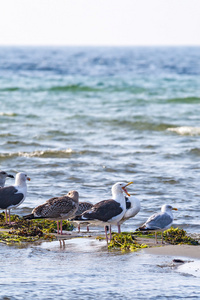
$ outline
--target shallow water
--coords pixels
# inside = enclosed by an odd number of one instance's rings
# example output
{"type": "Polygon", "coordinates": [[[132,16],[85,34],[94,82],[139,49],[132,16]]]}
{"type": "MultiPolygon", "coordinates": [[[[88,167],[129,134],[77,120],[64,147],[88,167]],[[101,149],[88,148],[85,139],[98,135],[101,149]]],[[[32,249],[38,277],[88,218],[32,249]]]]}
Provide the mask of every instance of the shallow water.
{"type": "Polygon", "coordinates": [[[199,281],[199,274],[190,275],[185,269],[181,270],[171,267],[172,257],[158,256],[145,254],[144,251],[132,253],[122,254],[118,252],[109,252],[106,248],[105,242],[84,238],[82,239],[74,239],[65,241],[65,248],[61,247],[59,241],[48,243],[23,249],[11,248],[2,245],[0,246],[1,268],[1,281],[0,298],[9,297],[9,299],[31,299],[34,297],[37,299],[71,299],[109,299],[113,297],[119,299],[198,299],[200,290],[199,281]]]}
{"type": "MultiPolygon", "coordinates": [[[[51,197],[62,195],[73,189],[78,190],[81,201],[89,200],[94,203],[110,197],[112,185],[118,181],[133,181],[135,185],[129,186],[129,191],[135,194],[141,201],[141,210],[137,216],[123,224],[122,230],[134,230],[164,203],[168,203],[178,208],[178,212],[174,213],[174,226],[179,226],[194,234],[200,231],[199,184],[200,156],[200,53],[199,48],[152,48],[25,48],[11,48],[1,47],[0,51],[1,63],[0,86],[0,168],[14,174],[20,171],[26,171],[31,178],[26,201],[14,212],[23,215],[27,213],[34,207],[42,203],[51,197]]],[[[157,266],[164,259],[139,253],[123,254],[110,253],[95,246],[91,253],[87,248],[79,254],[75,241],[70,249],[76,248],[76,252],[71,251],[41,247],[33,247],[26,249],[16,249],[1,245],[2,276],[1,297],[6,295],[12,298],[55,298],[106,299],[113,297],[127,299],[139,298],[160,299],[172,298],[177,299],[186,297],[198,298],[199,288],[195,278],[178,273],[170,269],[163,269],[157,266]]],[[[12,180],[8,179],[7,184],[13,184],[12,180]]]]}
{"type": "MultiPolygon", "coordinates": [[[[80,200],[88,200],[94,203],[111,196],[110,187],[117,181],[134,181],[134,185],[129,190],[137,195],[141,201],[142,209],[135,221],[131,220],[125,224],[125,230],[135,229],[140,224],[151,214],[159,209],[164,202],[176,206],[180,210],[175,215],[175,224],[193,232],[200,231],[199,212],[199,167],[200,149],[199,145],[200,127],[200,102],[199,89],[200,83],[199,48],[52,48],[10,48],[2,47],[0,51],[2,70],[0,78],[0,139],[1,143],[0,156],[0,167],[10,172],[26,171],[32,180],[29,184],[27,199],[16,212],[23,215],[25,207],[32,208],[53,196],[61,195],[72,189],[77,189],[80,194],[80,200]]],[[[13,184],[10,179],[7,184],[13,184]]]]}

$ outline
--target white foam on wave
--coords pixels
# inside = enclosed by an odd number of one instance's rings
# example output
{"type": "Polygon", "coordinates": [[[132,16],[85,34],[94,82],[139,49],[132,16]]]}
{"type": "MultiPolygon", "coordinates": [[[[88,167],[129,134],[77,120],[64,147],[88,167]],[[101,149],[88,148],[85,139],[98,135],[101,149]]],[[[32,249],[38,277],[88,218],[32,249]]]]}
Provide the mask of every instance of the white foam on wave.
{"type": "Polygon", "coordinates": [[[200,127],[196,127],[184,126],[180,126],[182,127],[167,128],[167,132],[168,131],[174,132],[180,135],[189,135],[191,136],[196,135],[200,135],[200,127]]]}
{"type": "Polygon", "coordinates": [[[0,112],[0,116],[8,116],[13,117],[11,116],[16,116],[16,113],[12,112],[0,112]]]}
{"type": "Polygon", "coordinates": [[[177,268],[177,271],[185,274],[189,274],[194,276],[196,277],[200,277],[200,260],[195,260],[197,261],[193,261],[186,263],[185,263],[181,265],[177,268]]]}
{"type": "Polygon", "coordinates": [[[38,157],[48,155],[57,155],[68,154],[73,153],[73,150],[70,148],[69,148],[65,150],[44,150],[31,152],[27,153],[29,152],[19,152],[18,154],[19,156],[30,157],[38,157]]]}

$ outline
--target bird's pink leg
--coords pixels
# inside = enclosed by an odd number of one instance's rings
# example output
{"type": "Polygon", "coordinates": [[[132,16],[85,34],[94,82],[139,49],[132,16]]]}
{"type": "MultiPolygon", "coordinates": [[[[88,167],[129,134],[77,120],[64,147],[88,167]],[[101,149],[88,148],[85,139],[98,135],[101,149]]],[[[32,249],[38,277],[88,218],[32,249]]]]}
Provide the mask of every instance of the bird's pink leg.
{"type": "Polygon", "coordinates": [[[57,234],[59,234],[59,221],[57,221],[57,234]]]}
{"type": "Polygon", "coordinates": [[[111,228],[111,224],[109,227],[110,240],[111,242],[112,237],[111,228]]]}
{"type": "Polygon", "coordinates": [[[5,220],[7,224],[7,210],[5,210],[5,220]]]}
{"type": "Polygon", "coordinates": [[[118,233],[121,233],[120,223],[119,225],[118,223],[118,233]]]}
{"type": "Polygon", "coordinates": [[[80,233],[80,224],[78,224],[78,233],[80,233]]]}
{"type": "Polygon", "coordinates": [[[163,239],[163,232],[161,232],[162,242],[162,244],[164,244],[163,239]]]}
{"type": "Polygon", "coordinates": [[[8,210],[9,212],[9,225],[11,225],[10,214],[10,209],[8,210]]]}
{"type": "Polygon", "coordinates": [[[107,243],[108,245],[108,240],[107,229],[105,225],[105,234],[107,243]]]}
{"type": "Polygon", "coordinates": [[[62,235],[63,234],[62,231],[62,219],[60,222],[60,234],[62,235]]]}
{"type": "Polygon", "coordinates": [[[155,243],[157,244],[158,243],[157,240],[157,232],[155,230],[155,243]]]}

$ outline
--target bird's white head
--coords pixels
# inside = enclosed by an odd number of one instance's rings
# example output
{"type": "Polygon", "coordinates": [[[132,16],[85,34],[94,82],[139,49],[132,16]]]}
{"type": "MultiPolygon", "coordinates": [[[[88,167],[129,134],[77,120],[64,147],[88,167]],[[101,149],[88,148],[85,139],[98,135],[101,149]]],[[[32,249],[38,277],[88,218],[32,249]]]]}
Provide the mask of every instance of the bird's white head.
{"type": "Polygon", "coordinates": [[[8,173],[4,171],[0,171],[0,187],[4,187],[5,183],[7,177],[14,178],[14,176],[9,174],[8,173]]]}
{"type": "Polygon", "coordinates": [[[26,173],[22,172],[18,173],[16,175],[15,185],[22,185],[26,183],[26,180],[30,181],[30,179],[27,175],[26,173]]]}
{"type": "Polygon", "coordinates": [[[126,187],[134,182],[125,183],[121,182],[118,182],[112,186],[112,195],[115,196],[122,194],[123,194],[124,191],[129,197],[131,195],[127,192],[126,187]]]}
{"type": "Polygon", "coordinates": [[[164,204],[163,206],[162,204],[161,211],[164,212],[169,212],[173,210],[178,210],[178,209],[173,207],[170,205],[164,204]]]}

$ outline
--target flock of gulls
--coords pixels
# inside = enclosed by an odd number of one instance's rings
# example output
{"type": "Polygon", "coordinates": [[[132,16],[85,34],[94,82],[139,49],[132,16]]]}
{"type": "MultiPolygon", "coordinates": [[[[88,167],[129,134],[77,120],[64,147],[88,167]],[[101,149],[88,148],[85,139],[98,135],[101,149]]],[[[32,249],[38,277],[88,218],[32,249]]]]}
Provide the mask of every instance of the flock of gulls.
{"type": "MultiPolygon", "coordinates": [[[[23,217],[25,219],[47,219],[57,221],[57,233],[61,235],[63,234],[62,227],[62,220],[69,220],[78,223],[78,232],[80,232],[80,225],[82,224],[87,225],[87,229],[89,232],[89,225],[104,226],[106,239],[108,244],[108,230],[110,241],[112,237],[111,230],[111,226],[114,225],[118,227],[118,233],[121,233],[121,225],[127,220],[134,217],[140,210],[140,201],[135,196],[128,194],[127,187],[134,182],[127,183],[117,182],[112,187],[112,198],[98,202],[94,205],[88,202],[79,202],[79,193],[76,191],[69,191],[67,195],[51,198],[44,203],[36,207],[32,211],[32,213],[23,217]]],[[[5,186],[6,179],[15,177],[4,171],[0,171],[0,209],[5,211],[6,224],[7,223],[11,224],[10,217],[10,210],[17,207],[25,200],[27,193],[27,180],[30,181],[30,179],[25,172],[16,173],[15,184],[10,186],[5,186]],[[7,216],[9,214],[9,222],[7,216]]],[[[172,210],[178,210],[170,205],[164,204],[161,208],[161,212],[156,213],[149,217],[145,223],[137,229],[143,231],[155,231],[155,240],[157,244],[157,237],[156,232],[161,231],[162,232],[171,226],[173,219],[172,210]]]]}

